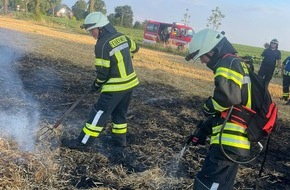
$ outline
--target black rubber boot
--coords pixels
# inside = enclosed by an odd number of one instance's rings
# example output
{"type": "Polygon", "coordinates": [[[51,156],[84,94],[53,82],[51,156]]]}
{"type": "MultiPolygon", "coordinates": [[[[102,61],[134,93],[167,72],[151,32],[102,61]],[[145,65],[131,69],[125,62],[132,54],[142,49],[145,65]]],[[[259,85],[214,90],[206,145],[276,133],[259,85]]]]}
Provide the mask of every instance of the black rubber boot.
{"type": "Polygon", "coordinates": [[[81,142],[86,134],[82,131],[79,136],[75,139],[63,139],[61,140],[61,144],[64,148],[65,147],[72,149],[76,149],[82,151],[86,151],[88,150],[88,146],[91,144],[92,144],[93,139],[94,138],[90,137],[89,138],[85,144],[81,142]]]}
{"type": "Polygon", "coordinates": [[[65,147],[72,149],[76,149],[82,151],[83,151],[87,149],[87,145],[80,142],[78,138],[74,139],[63,139],[61,140],[61,144],[64,148],[65,147]]]}
{"type": "Polygon", "coordinates": [[[125,147],[127,146],[126,135],[127,134],[112,134],[112,140],[111,138],[112,142],[113,147],[114,146],[121,147],[125,147]]]}

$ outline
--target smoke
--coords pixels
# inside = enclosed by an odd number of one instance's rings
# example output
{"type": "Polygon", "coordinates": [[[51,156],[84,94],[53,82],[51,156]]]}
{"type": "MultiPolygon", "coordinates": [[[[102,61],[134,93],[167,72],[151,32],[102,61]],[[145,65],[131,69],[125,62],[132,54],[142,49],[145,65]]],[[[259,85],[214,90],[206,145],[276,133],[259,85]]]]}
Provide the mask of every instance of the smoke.
{"type": "Polygon", "coordinates": [[[1,95],[0,104],[0,137],[14,140],[18,145],[21,150],[26,151],[33,151],[35,146],[35,142],[34,135],[37,128],[39,117],[38,106],[36,101],[24,90],[22,82],[16,68],[17,64],[17,60],[21,57],[21,53],[15,49],[11,47],[5,46],[0,46],[0,97],[1,95]]]}

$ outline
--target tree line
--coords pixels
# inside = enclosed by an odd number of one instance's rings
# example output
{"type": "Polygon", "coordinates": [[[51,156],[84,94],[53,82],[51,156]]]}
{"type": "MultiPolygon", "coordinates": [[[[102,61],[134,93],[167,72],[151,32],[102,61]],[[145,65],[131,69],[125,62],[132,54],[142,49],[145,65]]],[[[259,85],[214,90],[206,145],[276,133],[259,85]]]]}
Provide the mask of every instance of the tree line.
{"type": "MultiPolygon", "coordinates": [[[[55,12],[56,8],[66,8],[72,12],[72,18],[80,21],[84,19],[89,13],[97,11],[107,14],[106,3],[102,0],[88,0],[88,3],[84,0],[79,0],[70,8],[66,5],[62,4],[62,0],[0,0],[0,9],[4,15],[11,11],[20,11],[29,12],[35,14],[37,18],[41,18],[41,15],[55,16],[55,12]]],[[[146,20],[142,22],[138,21],[133,24],[133,12],[131,6],[125,5],[115,7],[114,13],[108,15],[108,18],[113,25],[131,28],[139,28],[143,29],[147,21],[146,20]]],[[[209,27],[217,30],[221,25],[221,20],[226,16],[221,13],[221,11],[218,6],[212,10],[212,14],[208,19],[207,27],[209,27]]],[[[190,15],[187,8],[184,17],[181,22],[188,26],[189,24],[190,15]]]]}
{"type": "MultiPolygon", "coordinates": [[[[83,0],[79,0],[71,7],[66,6],[68,5],[62,4],[62,0],[0,0],[0,8],[1,12],[5,15],[12,11],[19,11],[31,13],[35,14],[37,18],[41,18],[42,15],[55,16],[56,14],[55,10],[60,7],[65,8],[69,10],[73,13],[72,19],[83,20],[88,14],[92,12],[99,11],[105,14],[107,13],[105,2],[102,0],[91,0],[87,1],[83,0]]],[[[136,21],[133,25],[133,12],[131,6],[125,5],[123,6],[116,6],[114,13],[108,15],[108,18],[112,24],[125,27],[142,28],[146,22],[140,23],[142,22],[136,21]]]]}

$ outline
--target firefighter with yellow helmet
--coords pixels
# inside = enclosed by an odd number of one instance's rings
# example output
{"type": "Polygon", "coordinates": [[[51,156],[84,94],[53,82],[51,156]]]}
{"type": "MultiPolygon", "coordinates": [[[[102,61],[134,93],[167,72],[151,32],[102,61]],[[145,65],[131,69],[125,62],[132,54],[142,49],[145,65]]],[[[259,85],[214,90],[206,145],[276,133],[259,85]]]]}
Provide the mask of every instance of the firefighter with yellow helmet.
{"type": "Polygon", "coordinates": [[[112,127],[112,136],[111,140],[113,145],[122,147],[126,146],[126,142],[127,124],[126,117],[129,104],[134,89],[139,83],[138,79],[132,64],[132,54],[136,53],[139,49],[138,45],[132,40],[123,34],[116,31],[116,29],[110,23],[107,17],[102,12],[93,12],[86,16],[84,23],[81,27],[90,32],[90,33],[97,41],[95,47],[95,57],[96,79],[91,87],[96,90],[100,89],[101,93],[97,102],[92,108],[85,125],[79,135],[76,139],[62,139],[62,145],[74,149],[78,149],[82,150],[92,143],[93,139],[97,138],[105,126],[107,121],[111,118],[113,124],[112,127]]]}
{"type": "Polygon", "coordinates": [[[232,190],[238,169],[239,164],[226,157],[224,151],[233,158],[249,156],[250,152],[250,143],[247,136],[245,127],[240,123],[236,123],[225,121],[227,113],[233,105],[242,105],[251,109],[251,94],[250,83],[247,66],[236,55],[237,52],[225,36],[224,32],[220,32],[210,29],[204,29],[194,35],[189,45],[189,53],[186,57],[186,61],[200,59],[201,63],[205,63],[214,73],[214,82],[215,86],[213,95],[208,98],[204,104],[203,111],[205,116],[209,117],[209,121],[204,125],[200,126],[199,131],[191,137],[195,145],[204,143],[207,135],[210,135],[210,149],[201,169],[196,176],[193,189],[198,190],[212,189],[221,190],[232,190]],[[224,126],[223,130],[220,129],[224,126]]]}

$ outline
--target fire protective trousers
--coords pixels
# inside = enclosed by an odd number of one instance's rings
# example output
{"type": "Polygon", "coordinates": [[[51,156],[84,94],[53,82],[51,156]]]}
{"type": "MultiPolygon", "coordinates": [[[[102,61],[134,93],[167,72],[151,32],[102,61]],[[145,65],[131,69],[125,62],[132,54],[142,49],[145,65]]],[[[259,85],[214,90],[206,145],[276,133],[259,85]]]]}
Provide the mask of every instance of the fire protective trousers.
{"type": "Polygon", "coordinates": [[[94,137],[98,137],[101,132],[109,119],[112,117],[113,127],[112,131],[119,134],[123,133],[124,134],[126,133],[127,129],[126,117],[128,109],[132,94],[132,90],[121,92],[105,93],[101,93],[97,103],[93,107],[90,112],[86,125],[83,129],[85,136],[82,141],[85,145],[90,136],[94,137]],[[122,132],[116,132],[119,126],[125,126],[119,130],[122,132]]]}
{"type": "Polygon", "coordinates": [[[261,66],[260,70],[258,71],[258,75],[262,77],[264,79],[266,87],[267,86],[268,86],[273,76],[274,70],[275,70],[275,66],[271,67],[265,67],[261,66]]]}
{"type": "Polygon", "coordinates": [[[283,75],[283,97],[286,99],[290,98],[289,97],[289,92],[290,80],[290,76],[286,75],[283,75]]]}
{"type": "Polygon", "coordinates": [[[194,182],[193,190],[232,190],[236,176],[238,170],[239,164],[230,161],[224,156],[219,147],[211,147],[209,152],[205,159],[201,170],[196,176],[194,182]]]}

